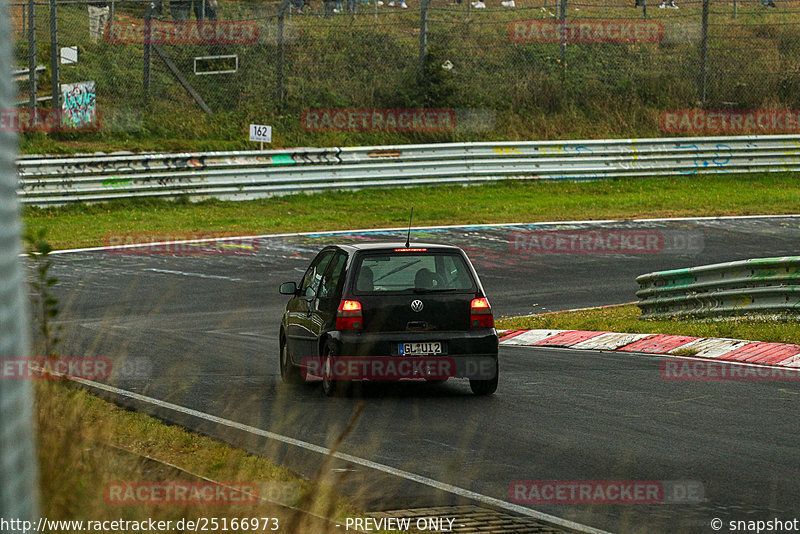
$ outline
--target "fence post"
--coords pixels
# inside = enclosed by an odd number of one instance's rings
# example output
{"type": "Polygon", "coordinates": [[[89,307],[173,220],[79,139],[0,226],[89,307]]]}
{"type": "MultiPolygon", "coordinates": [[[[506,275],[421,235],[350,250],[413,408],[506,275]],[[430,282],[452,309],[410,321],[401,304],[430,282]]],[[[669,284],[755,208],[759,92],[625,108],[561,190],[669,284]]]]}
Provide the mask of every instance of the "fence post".
{"type": "MultiPolygon", "coordinates": [[[[36,523],[38,514],[37,459],[34,431],[33,393],[30,380],[14,380],[0,379],[0,481],[0,517],[6,521],[14,519],[36,523]]],[[[27,357],[29,348],[24,269],[19,257],[21,225],[19,216],[18,179],[15,164],[16,140],[14,133],[0,127],[0,318],[0,359],[27,357]]],[[[2,0],[0,4],[0,109],[5,110],[13,107],[15,92],[11,73],[13,61],[10,27],[9,2],[2,0]]],[[[3,532],[22,533],[22,525],[3,526],[3,532]]],[[[31,2],[28,7],[33,11],[31,2]]]]}
{"type": "Polygon", "coordinates": [[[560,5],[560,39],[561,55],[562,69],[566,69],[567,28],[567,0],[561,0],[560,5]]]}
{"type": "Polygon", "coordinates": [[[699,85],[699,93],[702,106],[705,107],[707,98],[707,65],[708,43],[709,9],[709,0],[703,0],[702,11],[702,28],[700,48],[701,64],[698,83],[699,85]]]}
{"type": "Polygon", "coordinates": [[[425,61],[428,56],[428,3],[431,0],[422,0],[419,7],[419,82],[422,83],[425,78],[425,61]]]}
{"type": "Polygon", "coordinates": [[[143,88],[145,96],[149,95],[150,83],[151,59],[152,44],[151,41],[151,21],[153,12],[155,9],[155,4],[151,2],[146,9],[144,16],[144,38],[143,61],[143,88]]]}
{"type": "Polygon", "coordinates": [[[285,14],[291,0],[283,0],[279,6],[278,16],[277,41],[277,61],[276,72],[277,78],[276,82],[277,88],[277,100],[280,105],[284,103],[286,98],[284,69],[285,67],[285,43],[284,36],[285,14]]]}
{"type": "Polygon", "coordinates": [[[29,66],[29,106],[34,122],[36,122],[37,96],[38,92],[36,66],[37,68],[38,54],[36,40],[35,5],[34,0],[28,0],[28,24],[28,44],[29,66]]]}
{"type": "Polygon", "coordinates": [[[643,14],[643,20],[647,21],[647,0],[642,0],[643,14]]]}
{"type": "Polygon", "coordinates": [[[738,19],[738,0],[734,0],[734,19],[738,19]]]}
{"type": "Polygon", "coordinates": [[[52,85],[52,110],[56,110],[60,109],[60,73],[59,69],[60,59],[60,53],[58,43],[57,4],[56,6],[56,0],[49,0],[50,24],[50,42],[52,85]]]}

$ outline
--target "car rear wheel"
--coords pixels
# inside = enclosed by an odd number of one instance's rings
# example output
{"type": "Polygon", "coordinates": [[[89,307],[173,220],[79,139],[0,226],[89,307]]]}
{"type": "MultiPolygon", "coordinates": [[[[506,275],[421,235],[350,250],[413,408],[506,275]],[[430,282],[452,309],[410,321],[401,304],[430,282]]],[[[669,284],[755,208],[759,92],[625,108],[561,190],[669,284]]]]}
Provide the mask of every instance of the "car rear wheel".
{"type": "Polygon", "coordinates": [[[473,393],[481,396],[494,394],[498,386],[499,368],[497,360],[495,360],[495,369],[494,378],[487,380],[476,380],[470,379],[470,386],[473,393]]]}
{"type": "Polygon", "coordinates": [[[324,346],[322,361],[323,365],[322,388],[325,395],[329,397],[340,396],[344,396],[350,390],[351,381],[343,380],[336,380],[331,378],[334,359],[337,355],[337,351],[334,344],[329,341],[324,346]]]}
{"type": "Polygon", "coordinates": [[[286,341],[282,338],[280,348],[280,372],[283,383],[290,384],[300,384],[304,382],[302,375],[301,377],[300,369],[292,363],[288,348],[286,341]]]}

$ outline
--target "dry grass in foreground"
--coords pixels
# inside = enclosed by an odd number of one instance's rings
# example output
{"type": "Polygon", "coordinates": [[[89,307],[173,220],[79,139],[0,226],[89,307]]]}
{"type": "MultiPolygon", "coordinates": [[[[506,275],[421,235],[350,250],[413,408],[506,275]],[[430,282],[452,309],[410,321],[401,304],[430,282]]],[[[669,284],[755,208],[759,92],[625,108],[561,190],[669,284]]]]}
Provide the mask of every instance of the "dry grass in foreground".
{"type": "Polygon", "coordinates": [[[356,509],[329,487],[309,483],[267,460],[217,441],[159,421],[149,416],[120,408],[64,381],[37,381],[35,389],[38,418],[38,450],[42,516],[52,520],[112,521],[117,520],[141,521],[151,518],[156,521],[196,520],[200,518],[216,518],[219,526],[211,531],[252,532],[253,528],[233,528],[233,519],[260,518],[259,531],[268,531],[277,523],[269,522],[266,530],[262,518],[275,518],[281,532],[316,532],[326,525],[325,521],[291,510],[290,506],[311,511],[314,515],[338,519],[360,515],[356,509]],[[189,504],[148,504],[147,496],[154,496],[152,483],[165,488],[165,482],[183,483],[200,491],[219,493],[209,479],[227,485],[228,502],[216,497],[209,503],[201,498],[189,504]],[[256,486],[259,496],[281,502],[282,506],[259,499],[235,499],[237,482],[244,488],[256,486]],[[121,485],[147,488],[146,492],[133,496],[126,490],[112,495],[111,489],[121,485]]]}

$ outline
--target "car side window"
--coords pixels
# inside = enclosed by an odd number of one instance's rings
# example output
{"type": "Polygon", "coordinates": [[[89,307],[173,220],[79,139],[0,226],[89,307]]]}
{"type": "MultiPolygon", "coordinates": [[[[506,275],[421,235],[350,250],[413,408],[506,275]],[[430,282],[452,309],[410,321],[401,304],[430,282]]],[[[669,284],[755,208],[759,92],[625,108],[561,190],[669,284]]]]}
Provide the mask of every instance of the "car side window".
{"type": "Polygon", "coordinates": [[[320,285],[324,272],[327,267],[330,260],[335,252],[331,250],[320,254],[311,264],[305,274],[301,283],[300,292],[300,296],[312,297],[316,295],[320,285]]]}
{"type": "Polygon", "coordinates": [[[337,296],[342,274],[347,260],[347,255],[339,251],[329,263],[321,282],[318,295],[319,298],[329,298],[337,296]]]}

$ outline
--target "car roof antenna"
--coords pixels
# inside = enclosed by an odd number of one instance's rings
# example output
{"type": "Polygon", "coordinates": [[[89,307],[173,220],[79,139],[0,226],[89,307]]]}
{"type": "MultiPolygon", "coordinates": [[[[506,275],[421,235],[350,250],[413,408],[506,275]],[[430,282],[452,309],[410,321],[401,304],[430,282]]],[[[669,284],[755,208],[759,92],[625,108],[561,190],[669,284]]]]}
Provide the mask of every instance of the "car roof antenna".
{"type": "Polygon", "coordinates": [[[410,246],[410,236],[411,226],[413,218],[413,206],[411,209],[411,214],[410,216],[406,242],[404,247],[409,248],[410,246]]]}

